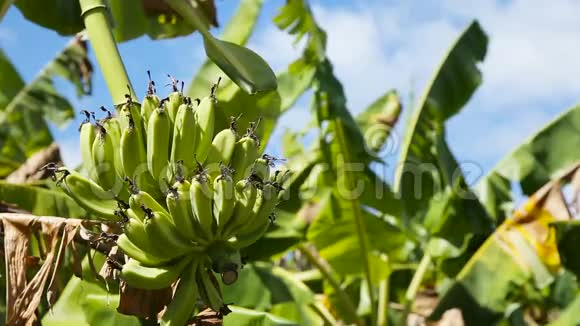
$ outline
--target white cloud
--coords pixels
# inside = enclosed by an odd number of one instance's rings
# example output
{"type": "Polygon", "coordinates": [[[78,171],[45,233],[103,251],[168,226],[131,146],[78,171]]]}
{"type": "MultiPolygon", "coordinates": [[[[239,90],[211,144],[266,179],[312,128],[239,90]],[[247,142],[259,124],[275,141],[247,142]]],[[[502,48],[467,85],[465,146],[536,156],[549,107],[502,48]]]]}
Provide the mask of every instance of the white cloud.
{"type": "MultiPolygon", "coordinates": [[[[343,5],[316,2],[313,9],[316,18],[328,34],[328,53],[334,65],[336,74],[342,82],[352,111],[357,112],[390,88],[397,88],[406,101],[410,91],[418,98],[426,83],[454,40],[473,18],[477,18],[490,38],[487,57],[482,66],[484,82],[462,113],[450,122],[448,138],[459,159],[480,160],[488,168],[557,114],[572,104],[580,92],[580,85],[575,79],[580,73],[580,35],[577,31],[577,17],[580,10],[580,2],[568,1],[480,1],[467,4],[460,0],[447,0],[428,4],[422,1],[393,3],[378,1],[343,5]]],[[[250,46],[263,56],[276,68],[281,68],[298,56],[299,51],[291,46],[291,37],[270,25],[255,37],[250,46]]],[[[282,120],[304,124],[306,120],[288,115],[282,120]]]]}
{"type": "Polygon", "coordinates": [[[580,36],[577,31],[577,15],[580,11],[580,3],[571,1],[552,1],[548,2],[515,0],[503,5],[491,5],[486,2],[480,2],[469,10],[465,10],[466,6],[460,4],[456,1],[451,1],[445,6],[464,19],[476,16],[490,37],[487,60],[483,64],[485,82],[481,89],[487,99],[483,102],[496,105],[486,107],[490,109],[506,106],[515,106],[562,97],[576,96],[580,91],[580,85],[574,80],[580,73],[580,44],[578,40],[580,36]]]}

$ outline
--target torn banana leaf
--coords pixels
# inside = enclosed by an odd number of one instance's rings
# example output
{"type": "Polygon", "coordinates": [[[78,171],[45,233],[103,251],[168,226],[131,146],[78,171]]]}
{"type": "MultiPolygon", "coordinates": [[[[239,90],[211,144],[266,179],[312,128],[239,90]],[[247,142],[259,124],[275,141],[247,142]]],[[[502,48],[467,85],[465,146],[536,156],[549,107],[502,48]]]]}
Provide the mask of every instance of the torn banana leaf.
{"type": "Polygon", "coordinates": [[[561,190],[561,184],[572,174],[568,173],[561,178],[547,184],[530,197],[520,210],[516,211],[513,216],[502,223],[477,251],[458,274],[454,283],[442,296],[430,319],[439,320],[444,312],[453,308],[459,308],[462,312],[467,325],[489,325],[499,321],[512,300],[527,291],[541,291],[553,282],[555,273],[559,271],[562,265],[558,250],[555,230],[550,224],[561,221],[569,221],[571,217],[561,190]]]}

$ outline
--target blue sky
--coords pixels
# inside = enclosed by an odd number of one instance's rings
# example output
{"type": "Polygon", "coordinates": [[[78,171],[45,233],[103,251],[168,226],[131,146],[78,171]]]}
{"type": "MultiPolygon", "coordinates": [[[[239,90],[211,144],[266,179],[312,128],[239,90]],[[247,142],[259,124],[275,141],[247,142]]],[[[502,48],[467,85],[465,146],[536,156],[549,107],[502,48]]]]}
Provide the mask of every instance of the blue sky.
{"type": "MultiPolygon", "coordinates": [[[[350,109],[356,114],[388,89],[396,88],[403,97],[408,111],[410,97],[419,97],[428,79],[452,42],[472,19],[478,19],[490,38],[487,57],[482,66],[484,82],[462,112],[451,120],[447,128],[449,144],[460,162],[475,162],[474,177],[492,168],[497,161],[541,126],[577,102],[580,86],[575,77],[580,76],[580,34],[577,23],[580,15],[580,3],[571,1],[477,1],[468,2],[456,0],[430,1],[313,1],[312,5],[317,19],[328,33],[328,53],[346,90],[350,109]]],[[[145,36],[119,46],[137,94],[143,96],[146,86],[146,70],[151,69],[160,86],[165,82],[164,74],[168,73],[188,82],[204,58],[199,35],[193,35],[176,39],[152,42],[145,36]]],[[[12,7],[0,25],[0,44],[26,81],[32,80],[37,72],[65,45],[68,39],[26,21],[16,9],[12,7]]],[[[248,46],[260,54],[278,71],[299,56],[300,49],[291,45],[291,38],[277,29],[270,21],[283,1],[266,1],[258,27],[248,46]]],[[[95,109],[101,105],[111,106],[109,95],[98,69],[94,77],[94,96],[78,100],[71,87],[62,81],[56,84],[77,108],[95,109]]],[[[53,130],[67,164],[74,165],[80,161],[76,128],[81,117],[66,128],[53,130]]],[[[280,121],[279,130],[286,128],[300,129],[309,118],[307,99],[303,99],[280,121]]],[[[218,0],[219,21],[223,26],[235,8],[235,2],[218,0]]],[[[277,132],[271,142],[271,147],[276,147],[281,132],[277,132]]],[[[396,146],[401,137],[400,132],[395,133],[393,141],[396,146]]]]}

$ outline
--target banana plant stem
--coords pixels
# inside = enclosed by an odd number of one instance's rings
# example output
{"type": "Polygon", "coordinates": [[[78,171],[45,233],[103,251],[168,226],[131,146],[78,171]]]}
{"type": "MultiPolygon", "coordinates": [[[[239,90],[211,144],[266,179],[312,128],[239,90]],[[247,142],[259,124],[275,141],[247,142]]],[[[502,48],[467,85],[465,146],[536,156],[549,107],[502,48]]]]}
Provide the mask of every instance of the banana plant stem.
{"type": "Polygon", "coordinates": [[[111,27],[108,20],[108,14],[106,5],[104,0],[79,0],[81,8],[82,15],[89,39],[113,101],[116,106],[126,101],[125,94],[129,94],[134,100],[138,100],[130,81],[113,36],[111,27]]]}
{"type": "Polygon", "coordinates": [[[417,294],[425,274],[431,262],[431,258],[429,254],[425,253],[421,260],[408,288],[406,293],[405,316],[409,313],[417,294]]]}
{"type": "Polygon", "coordinates": [[[346,312],[351,320],[356,321],[357,325],[362,325],[358,317],[356,312],[356,308],[354,304],[346,292],[342,288],[338,280],[335,279],[329,266],[319,257],[313,253],[311,249],[306,246],[306,245],[302,243],[297,246],[298,250],[305,256],[309,263],[310,263],[319,270],[324,278],[337,294],[338,298],[346,308],[346,312]]]}
{"type": "Polygon", "coordinates": [[[378,310],[377,322],[377,326],[388,326],[389,321],[388,319],[389,307],[390,275],[391,271],[389,271],[385,279],[380,282],[379,287],[378,310]]]}

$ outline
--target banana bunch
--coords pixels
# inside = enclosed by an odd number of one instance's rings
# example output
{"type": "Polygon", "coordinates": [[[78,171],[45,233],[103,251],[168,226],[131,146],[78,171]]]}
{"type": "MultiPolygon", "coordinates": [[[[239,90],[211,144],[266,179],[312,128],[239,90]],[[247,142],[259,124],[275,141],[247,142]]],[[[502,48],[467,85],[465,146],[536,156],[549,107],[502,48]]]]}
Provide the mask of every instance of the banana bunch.
{"type": "Polygon", "coordinates": [[[102,107],[105,117],[97,121],[93,112],[82,111],[86,117],[79,129],[84,175],[73,170],[52,166],[59,187],[96,218],[123,223],[123,233],[119,235],[117,243],[128,258],[121,271],[122,279],[132,286],[145,289],[166,288],[177,282],[173,301],[168,307],[162,319],[162,325],[183,325],[194,309],[193,303],[199,295],[213,310],[227,312],[215,274],[220,274],[223,283],[229,285],[237,280],[238,272],[242,264],[239,250],[254,243],[267,231],[273,220],[272,215],[279,200],[282,189],[278,171],[272,171],[278,159],[266,154],[260,155],[260,141],[255,132],[260,121],[251,123],[245,134],[239,136],[236,126],[237,119],[232,117],[228,129],[216,130],[216,84],[212,87],[210,95],[200,100],[191,100],[178,91],[176,80],[172,80],[173,90],[166,98],[161,99],[156,95],[155,86],[149,75],[148,93],[140,105],[128,96],[126,102],[118,107],[116,115],[102,107]]]}

